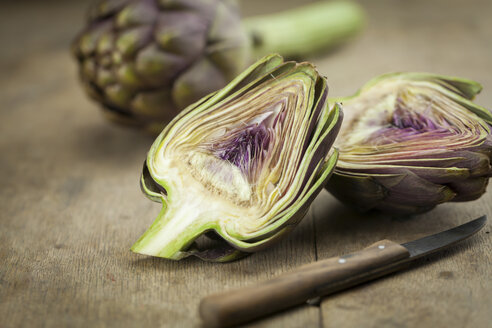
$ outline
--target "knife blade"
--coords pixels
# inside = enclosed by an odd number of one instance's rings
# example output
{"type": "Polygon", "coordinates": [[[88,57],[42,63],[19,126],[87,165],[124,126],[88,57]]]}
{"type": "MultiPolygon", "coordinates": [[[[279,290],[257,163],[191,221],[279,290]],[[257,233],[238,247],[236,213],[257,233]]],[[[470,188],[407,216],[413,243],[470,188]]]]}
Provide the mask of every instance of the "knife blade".
{"type": "Polygon", "coordinates": [[[405,243],[400,244],[387,240],[380,241],[358,252],[337,257],[326,259],[302,266],[290,272],[260,283],[254,286],[250,286],[205,297],[200,304],[199,311],[205,327],[228,327],[238,325],[305,302],[314,298],[327,295],[385,275],[403,268],[416,259],[434,253],[451,246],[471,236],[480,230],[486,223],[486,215],[448,230],[405,243]]]}

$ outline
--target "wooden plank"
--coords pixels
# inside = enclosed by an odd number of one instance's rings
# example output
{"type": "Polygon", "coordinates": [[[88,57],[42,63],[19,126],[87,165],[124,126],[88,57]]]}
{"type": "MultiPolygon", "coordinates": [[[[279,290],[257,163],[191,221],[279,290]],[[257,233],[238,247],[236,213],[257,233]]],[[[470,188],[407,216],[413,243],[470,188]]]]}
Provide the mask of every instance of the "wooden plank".
{"type": "MultiPolygon", "coordinates": [[[[152,222],[159,210],[159,205],[151,202],[142,195],[138,184],[141,166],[153,139],[138,132],[109,125],[82,93],[75,76],[75,67],[64,51],[40,53],[37,58],[26,58],[7,83],[3,82],[0,87],[5,92],[0,100],[2,109],[0,151],[3,155],[0,160],[1,187],[0,194],[1,222],[0,239],[3,246],[0,255],[0,326],[73,326],[77,327],[98,326],[132,327],[147,326],[199,326],[197,307],[200,299],[207,294],[252,283],[315,260],[312,221],[308,219],[288,238],[272,249],[231,264],[212,264],[193,259],[177,262],[136,255],[128,249],[152,222]],[[51,74],[56,67],[57,74],[51,74]]],[[[318,322],[318,308],[306,307],[267,319],[252,326],[316,326],[318,322]]]]}
{"type": "Polygon", "coordinates": [[[377,213],[363,214],[357,213],[341,205],[325,191],[319,198],[322,202],[317,202],[314,209],[316,224],[318,252],[319,259],[350,253],[383,239],[387,239],[401,243],[444,230],[468,221],[485,213],[489,215],[487,226],[473,238],[427,259],[418,260],[410,269],[352,289],[324,298],[321,305],[323,326],[328,327],[457,327],[487,327],[491,321],[490,306],[491,281],[492,271],[490,266],[492,245],[489,233],[491,229],[490,219],[491,215],[490,196],[465,204],[445,204],[428,213],[409,218],[399,218],[377,213]]]}
{"type": "Polygon", "coordinates": [[[483,85],[484,89],[476,102],[490,108],[492,103],[491,61],[492,53],[492,22],[486,16],[492,6],[492,2],[485,0],[461,1],[457,0],[419,1],[405,1],[379,0],[381,1],[361,2],[367,14],[366,29],[355,40],[325,56],[313,59],[320,71],[326,75],[332,96],[343,96],[352,94],[365,83],[378,75],[390,72],[415,71],[458,76],[478,81],[483,85]]]}
{"type": "MultiPolygon", "coordinates": [[[[476,237],[429,259],[421,259],[410,270],[323,299],[321,306],[323,327],[490,327],[492,282],[491,256],[492,244],[490,236],[492,212],[491,206],[492,196],[490,187],[485,196],[475,202],[445,204],[428,213],[407,219],[374,213],[364,214],[356,213],[340,204],[328,192],[321,195],[314,210],[317,234],[318,255],[321,259],[354,251],[382,239],[405,242],[452,227],[484,214],[489,215],[489,223],[476,237]]],[[[413,1],[409,2],[379,1],[364,4],[369,14],[368,30],[358,41],[347,45],[345,49],[318,61],[318,68],[327,75],[332,95],[349,95],[371,78],[384,73],[394,71],[425,71],[470,78],[483,83],[484,93],[477,98],[477,102],[488,108],[492,108],[491,46],[490,35],[492,24],[489,19],[480,19],[483,13],[492,11],[492,3],[488,1],[461,2],[457,1],[413,1]]]]}
{"type": "MultiPolygon", "coordinates": [[[[76,80],[75,66],[67,53],[68,43],[78,28],[83,2],[52,2],[0,5],[0,37],[4,51],[0,52],[0,66],[5,76],[0,82],[0,183],[0,244],[0,327],[34,326],[116,327],[163,326],[198,326],[197,307],[200,298],[211,293],[252,283],[315,260],[352,251],[385,237],[402,242],[458,224],[484,213],[491,215],[491,192],[475,203],[446,205],[408,221],[376,214],[362,215],[349,211],[325,192],[316,201],[312,212],[295,232],[272,249],[231,264],[217,265],[194,260],[174,262],[134,255],[128,249],[159,212],[158,206],[144,198],[138,187],[140,168],[152,139],[137,132],[109,125],[86,98],[76,80]],[[47,26],[40,17],[59,17],[47,26]],[[314,239],[313,216],[317,232],[314,239]]],[[[463,76],[483,82],[485,90],[477,102],[492,108],[490,21],[490,1],[403,2],[379,1],[366,4],[370,19],[365,35],[326,57],[314,59],[328,79],[332,95],[350,94],[373,76],[392,70],[416,70],[463,76]]],[[[484,327],[491,321],[490,242],[490,223],[484,232],[455,250],[419,263],[416,268],[324,300],[320,308],[305,306],[254,323],[249,327],[314,327],[321,323],[325,326],[353,327],[364,326],[416,326],[484,327]]],[[[250,0],[243,2],[247,14],[275,10],[274,2],[250,0]]],[[[290,0],[286,6],[301,4],[302,0],[290,0]]]]}
{"type": "MultiPolygon", "coordinates": [[[[0,82],[1,133],[0,144],[0,209],[0,243],[0,327],[56,327],[60,326],[87,327],[200,326],[196,308],[201,298],[207,294],[252,283],[315,260],[312,221],[308,219],[287,239],[268,251],[231,264],[211,264],[194,259],[178,262],[140,256],[130,252],[129,248],[150,224],[159,211],[159,206],[146,199],[140,192],[138,182],[142,163],[153,139],[138,132],[111,125],[100,115],[95,104],[87,100],[77,81],[76,68],[68,53],[68,44],[81,25],[83,12],[89,1],[72,3],[54,2],[19,4],[3,4],[0,11],[1,37],[4,51],[0,52],[0,66],[6,76],[0,82]],[[54,16],[58,19],[47,24],[45,18],[54,16]]],[[[318,326],[318,308],[307,306],[254,323],[250,327],[318,326]]],[[[255,12],[254,8],[246,5],[247,12],[255,12]]]]}

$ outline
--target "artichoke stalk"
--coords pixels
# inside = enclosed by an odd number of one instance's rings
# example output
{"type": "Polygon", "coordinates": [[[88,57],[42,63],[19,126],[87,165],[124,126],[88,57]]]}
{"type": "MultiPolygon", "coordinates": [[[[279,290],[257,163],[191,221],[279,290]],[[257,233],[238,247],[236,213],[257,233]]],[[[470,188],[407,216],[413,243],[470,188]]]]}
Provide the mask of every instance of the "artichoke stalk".
{"type": "Polygon", "coordinates": [[[184,108],[208,94],[223,87],[238,74],[257,59],[274,52],[293,58],[302,57],[334,46],[353,36],[362,26],[362,10],[352,2],[320,2],[290,11],[264,16],[252,17],[241,21],[239,10],[234,1],[226,0],[100,0],[90,8],[86,27],[76,38],[72,45],[72,51],[79,65],[80,78],[87,94],[101,104],[106,116],[113,121],[142,128],[154,134],[161,132],[164,126],[184,108]]]}
{"type": "Polygon", "coordinates": [[[362,211],[374,209],[395,214],[405,215],[427,211],[439,204],[450,201],[456,202],[478,199],[485,191],[491,174],[492,138],[491,133],[492,115],[490,111],[472,102],[473,97],[481,91],[481,85],[473,81],[459,78],[422,73],[396,73],[378,77],[368,83],[352,97],[335,99],[344,104],[345,120],[336,144],[340,151],[339,161],[332,178],[327,184],[327,189],[339,199],[362,211]]]}
{"type": "Polygon", "coordinates": [[[164,204],[162,210],[152,225],[132,247],[133,252],[177,260],[192,255],[211,261],[229,261],[264,248],[295,227],[305,214],[311,203],[324,186],[336,164],[338,152],[331,148],[342,122],[342,112],[337,104],[330,110],[328,106],[326,80],[308,63],[285,62],[279,55],[270,55],[255,63],[221,90],[207,96],[184,110],[165,128],[152,145],[145,163],[141,179],[142,190],[150,199],[164,204]],[[194,241],[201,235],[212,231],[221,241],[211,248],[199,249],[194,241]]]}

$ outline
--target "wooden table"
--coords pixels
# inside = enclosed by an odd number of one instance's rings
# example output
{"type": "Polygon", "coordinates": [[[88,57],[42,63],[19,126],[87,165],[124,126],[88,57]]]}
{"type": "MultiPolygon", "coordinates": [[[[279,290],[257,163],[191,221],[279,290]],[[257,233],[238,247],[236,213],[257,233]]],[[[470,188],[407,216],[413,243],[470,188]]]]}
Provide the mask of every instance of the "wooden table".
{"type": "MultiPolygon", "coordinates": [[[[194,259],[176,262],[134,254],[128,249],[151,223],[159,211],[159,206],[147,200],[140,192],[138,182],[141,166],[152,139],[135,131],[108,124],[98,112],[96,105],[86,99],[77,81],[76,68],[68,52],[69,41],[80,26],[86,1],[15,1],[0,4],[0,65],[2,76],[0,83],[0,244],[0,327],[119,327],[200,326],[197,308],[200,299],[207,294],[253,283],[310,262],[356,250],[383,238],[404,242],[454,226],[484,214],[492,215],[492,191],[479,200],[467,203],[443,205],[428,213],[405,219],[379,214],[358,214],[343,206],[325,191],[321,194],[302,223],[289,237],[270,249],[231,264],[213,264],[194,259]]],[[[323,57],[312,59],[329,81],[332,95],[349,95],[371,77],[390,71],[426,71],[465,77],[482,82],[485,90],[476,102],[492,109],[492,1],[421,1],[364,1],[368,16],[368,23],[364,34],[353,42],[323,57]]],[[[411,269],[324,299],[319,306],[305,305],[254,323],[251,327],[490,327],[492,320],[491,251],[490,222],[476,237],[428,259],[421,260],[411,269]]],[[[243,3],[245,14],[273,11],[280,3],[290,8],[305,1],[272,1],[248,0],[243,3]]]]}

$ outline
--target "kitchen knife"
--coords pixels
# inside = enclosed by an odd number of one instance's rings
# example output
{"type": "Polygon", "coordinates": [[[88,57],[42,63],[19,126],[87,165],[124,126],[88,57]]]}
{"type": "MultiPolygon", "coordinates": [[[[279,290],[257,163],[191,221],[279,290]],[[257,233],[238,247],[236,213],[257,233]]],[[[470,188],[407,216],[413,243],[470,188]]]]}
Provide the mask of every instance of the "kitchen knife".
{"type": "Polygon", "coordinates": [[[450,246],[471,236],[482,228],[486,221],[486,215],[482,217],[448,230],[400,245],[389,240],[382,240],[360,251],[339,257],[330,258],[302,266],[293,271],[255,285],[205,297],[200,304],[200,314],[206,327],[228,327],[240,324],[305,302],[316,297],[322,296],[374,279],[403,268],[412,261],[450,246]]]}

